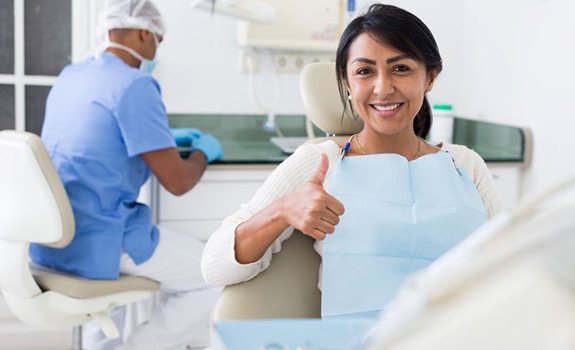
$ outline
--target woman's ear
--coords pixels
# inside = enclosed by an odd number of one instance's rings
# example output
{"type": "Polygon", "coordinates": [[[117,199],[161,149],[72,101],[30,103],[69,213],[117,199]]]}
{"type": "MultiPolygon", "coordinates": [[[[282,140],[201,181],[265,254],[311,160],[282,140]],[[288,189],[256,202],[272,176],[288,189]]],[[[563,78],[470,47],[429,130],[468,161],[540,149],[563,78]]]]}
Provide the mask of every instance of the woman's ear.
{"type": "Polygon", "coordinates": [[[438,74],[437,71],[437,69],[433,69],[429,74],[429,80],[425,91],[426,93],[430,92],[433,88],[434,84],[438,74]]]}
{"type": "Polygon", "coordinates": [[[351,90],[348,82],[347,79],[344,78],[343,80],[345,87],[347,91],[348,96],[351,95],[351,90]]]}

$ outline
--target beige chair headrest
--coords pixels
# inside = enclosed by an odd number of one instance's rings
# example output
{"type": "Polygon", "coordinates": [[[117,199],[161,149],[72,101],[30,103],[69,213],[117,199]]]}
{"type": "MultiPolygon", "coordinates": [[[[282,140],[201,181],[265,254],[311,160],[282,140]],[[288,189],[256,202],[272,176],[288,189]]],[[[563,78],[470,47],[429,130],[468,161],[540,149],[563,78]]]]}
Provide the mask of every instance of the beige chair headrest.
{"type": "Polygon", "coordinates": [[[339,135],[350,135],[358,132],[364,127],[361,119],[354,120],[350,115],[343,115],[344,110],[341,101],[337,85],[335,64],[332,62],[319,62],[307,65],[301,72],[300,81],[300,88],[307,118],[312,121],[315,125],[328,134],[339,135]]]}

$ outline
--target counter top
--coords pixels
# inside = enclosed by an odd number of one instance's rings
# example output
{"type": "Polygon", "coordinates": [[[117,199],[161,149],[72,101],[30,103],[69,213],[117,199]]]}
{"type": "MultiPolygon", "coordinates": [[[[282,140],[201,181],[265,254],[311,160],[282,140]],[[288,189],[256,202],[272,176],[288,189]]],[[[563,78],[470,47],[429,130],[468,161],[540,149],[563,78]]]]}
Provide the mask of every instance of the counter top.
{"type": "MultiPolygon", "coordinates": [[[[289,156],[270,142],[271,137],[278,136],[276,132],[265,131],[262,126],[266,119],[265,115],[203,115],[169,114],[169,123],[171,128],[199,128],[202,132],[212,134],[221,142],[224,153],[223,158],[213,164],[244,164],[267,163],[279,163],[289,156]]],[[[284,136],[306,136],[305,125],[305,120],[303,116],[276,116],[276,122],[284,136]]]]}
{"type": "MultiPolygon", "coordinates": [[[[279,163],[289,156],[270,142],[271,137],[278,136],[276,132],[265,131],[262,126],[266,119],[266,115],[218,115],[196,114],[169,114],[169,123],[171,128],[197,128],[206,133],[211,133],[221,142],[224,152],[223,158],[214,164],[252,164],[279,163]]],[[[455,117],[453,143],[465,145],[475,150],[487,163],[515,163],[519,165],[525,165],[529,163],[531,150],[531,136],[528,130],[516,127],[455,117]]],[[[276,122],[284,136],[306,136],[305,125],[305,116],[301,115],[276,116],[276,122]]],[[[315,134],[319,136],[324,134],[315,127],[315,134]]]]}

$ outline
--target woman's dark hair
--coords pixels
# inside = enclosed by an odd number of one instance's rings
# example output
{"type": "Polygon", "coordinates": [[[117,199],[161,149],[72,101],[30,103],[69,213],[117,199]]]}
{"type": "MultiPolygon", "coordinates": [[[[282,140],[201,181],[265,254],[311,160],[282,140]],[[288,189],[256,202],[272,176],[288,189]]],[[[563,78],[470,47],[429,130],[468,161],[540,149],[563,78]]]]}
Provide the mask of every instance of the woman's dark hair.
{"type": "MultiPolygon", "coordinates": [[[[364,15],[358,17],[351,21],[342,34],[336,54],[336,73],[340,95],[344,109],[344,114],[355,115],[351,102],[348,98],[345,83],[347,76],[346,68],[349,55],[349,49],[352,43],[360,34],[367,33],[380,42],[390,46],[407,55],[411,58],[424,64],[428,74],[438,74],[442,69],[442,61],[437,44],[430,30],[419,18],[407,11],[392,5],[372,4],[364,15]],[[349,107],[351,113],[347,112],[349,107]]],[[[415,134],[423,138],[427,136],[432,123],[432,117],[431,108],[425,96],[423,103],[413,123],[415,134]]]]}

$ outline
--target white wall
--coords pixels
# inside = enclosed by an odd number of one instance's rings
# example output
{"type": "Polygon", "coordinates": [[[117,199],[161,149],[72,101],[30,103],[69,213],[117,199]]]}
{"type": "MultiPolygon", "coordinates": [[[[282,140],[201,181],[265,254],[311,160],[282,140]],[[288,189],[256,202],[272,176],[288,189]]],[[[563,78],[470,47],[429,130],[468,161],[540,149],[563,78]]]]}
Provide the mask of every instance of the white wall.
{"type": "MultiPolygon", "coordinates": [[[[156,75],[160,81],[166,106],[169,112],[178,113],[225,113],[230,114],[253,113],[261,113],[251,99],[248,88],[248,77],[240,72],[239,56],[240,50],[236,42],[236,33],[237,21],[198,10],[189,8],[190,0],[155,1],[167,22],[168,32],[158,54],[158,65],[156,75]]],[[[297,74],[284,74],[278,76],[282,94],[278,106],[277,113],[290,114],[301,114],[304,109],[299,97],[297,74]]],[[[270,76],[268,69],[267,74],[260,73],[256,77],[255,83],[259,95],[265,104],[273,97],[269,88],[270,76]]],[[[263,60],[262,65],[269,64],[271,60],[263,60]]]]}
{"type": "MultiPolygon", "coordinates": [[[[406,8],[420,17],[431,29],[437,40],[444,59],[444,71],[430,96],[431,103],[452,103],[456,114],[503,123],[530,127],[534,134],[534,154],[532,168],[527,171],[524,185],[525,193],[540,191],[548,185],[575,173],[575,167],[568,161],[575,150],[575,142],[570,132],[575,128],[575,116],[571,109],[575,66],[572,61],[575,56],[575,2],[571,0],[432,0],[392,0],[387,2],[406,8]]],[[[162,85],[168,112],[197,113],[262,113],[250,98],[247,76],[239,71],[239,49],[236,43],[236,20],[218,17],[188,7],[189,0],[156,1],[167,20],[168,33],[159,53],[160,60],[156,74],[162,85]]],[[[297,74],[280,74],[279,78],[282,93],[276,112],[284,114],[303,114],[304,110],[299,95],[297,74]]],[[[269,69],[256,75],[258,92],[264,101],[271,99],[269,69]]],[[[358,9],[364,9],[371,0],[359,0],[358,9]]]]}
{"type": "MultiPolygon", "coordinates": [[[[240,50],[236,42],[236,21],[232,19],[216,16],[189,7],[190,0],[155,1],[167,21],[168,32],[159,52],[156,75],[162,84],[164,99],[169,112],[178,113],[262,113],[252,100],[248,88],[248,76],[240,72],[239,61],[240,50]]],[[[459,91],[457,78],[461,41],[460,32],[452,30],[461,26],[463,6],[458,0],[436,0],[432,2],[412,0],[400,1],[390,1],[414,12],[426,22],[434,33],[439,44],[445,61],[445,70],[430,98],[435,101],[448,103],[456,100],[459,91]]],[[[283,114],[303,114],[304,110],[299,93],[299,75],[296,73],[278,74],[281,91],[281,95],[276,113],[283,114]]],[[[273,97],[270,81],[271,58],[264,58],[260,72],[256,76],[255,83],[259,95],[265,104],[273,97]]],[[[363,9],[372,1],[358,1],[358,9],[363,9]]],[[[314,19],[305,19],[302,13],[302,21],[314,19]]]]}
{"type": "Polygon", "coordinates": [[[462,54],[463,66],[458,78],[463,90],[457,103],[458,111],[468,116],[504,123],[526,126],[532,129],[534,136],[534,153],[532,167],[525,173],[524,194],[538,192],[564,178],[575,175],[575,167],[572,161],[575,157],[575,138],[573,134],[575,127],[574,93],[575,71],[575,3],[571,0],[520,0],[508,1],[486,0],[465,0],[462,54]]]}

